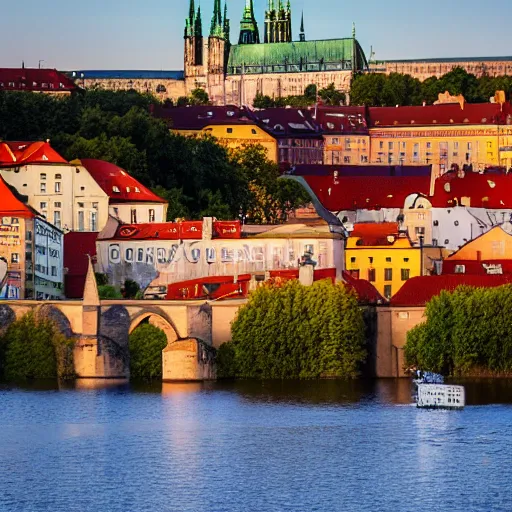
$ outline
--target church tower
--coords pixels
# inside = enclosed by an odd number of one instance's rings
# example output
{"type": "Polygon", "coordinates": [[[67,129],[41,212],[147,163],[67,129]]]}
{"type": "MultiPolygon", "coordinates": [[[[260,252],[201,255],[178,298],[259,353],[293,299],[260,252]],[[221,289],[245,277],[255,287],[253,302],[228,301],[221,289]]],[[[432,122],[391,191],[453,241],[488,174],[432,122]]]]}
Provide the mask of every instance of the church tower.
{"type": "Polygon", "coordinates": [[[240,25],[240,33],[239,40],[238,44],[259,44],[260,42],[259,32],[257,22],[254,13],[253,0],[246,0],[246,3],[240,25]]]}
{"type": "Polygon", "coordinates": [[[269,43],[292,42],[292,31],[291,8],[290,0],[287,0],[286,9],[282,0],[277,0],[277,8],[274,1],[275,0],[269,0],[268,4],[268,8],[265,14],[265,43],[269,43]]]}
{"type": "Polygon", "coordinates": [[[184,64],[185,78],[194,81],[200,81],[200,77],[204,76],[203,61],[203,47],[204,43],[203,39],[201,14],[200,7],[195,11],[194,0],[190,0],[189,9],[189,15],[185,23],[185,28],[184,37],[185,41],[184,48],[184,64]]]}
{"type": "Polygon", "coordinates": [[[229,21],[227,18],[227,7],[225,4],[224,13],[224,20],[222,19],[221,0],[214,0],[214,11],[211,23],[210,32],[207,48],[208,57],[207,64],[207,90],[211,101],[216,104],[225,104],[225,76],[227,65],[227,59],[229,55],[229,34],[225,32],[229,29],[229,21]]]}
{"type": "Polygon", "coordinates": [[[301,22],[299,38],[300,42],[305,42],[306,40],[304,25],[304,14],[302,11],[301,22]]]}

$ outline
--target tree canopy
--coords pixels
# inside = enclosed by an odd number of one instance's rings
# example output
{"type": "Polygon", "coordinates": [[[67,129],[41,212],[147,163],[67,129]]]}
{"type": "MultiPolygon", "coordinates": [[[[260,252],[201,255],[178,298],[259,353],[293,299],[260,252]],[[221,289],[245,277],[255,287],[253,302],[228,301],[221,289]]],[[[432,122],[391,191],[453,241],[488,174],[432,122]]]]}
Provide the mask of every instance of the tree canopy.
{"type": "Polygon", "coordinates": [[[512,77],[506,76],[494,77],[484,76],[479,78],[458,66],[448,73],[439,78],[431,77],[422,82],[408,74],[391,73],[387,75],[378,73],[359,74],[354,77],[351,88],[350,99],[352,105],[367,106],[405,106],[431,104],[437,100],[439,94],[447,91],[452,95],[463,95],[468,103],[487,102],[494,96],[496,91],[501,90],[505,91],[507,98],[512,94],[512,77]]]}
{"type": "Polygon", "coordinates": [[[406,364],[427,371],[432,371],[446,375],[468,375],[481,373],[510,374],[512,370],[512,334],[509,328],[512,318],[512,285],[496,288],[482,288],[460,287],[452,293],[444,291],[429,302],[426,308],[426,321],[413,329],[408,334],[405,349],[406,364]]]}
{"type": "MultiPolygon", "coordinates": [[[[155,98],[132,91],[109,91],[93,89],[78,95],[64,98],[30,93],[0,92],[0,140],[51,140],[52,146],[69,161],[82,158],[102,159],[120,166],[162,197],[169,200],[168,219],[185,218],[194,219],[212,215],[222,220],[245,216],[248,220],[278,222],[282,220],[290,205],[297,205],[299,200],[307,202],[308,198],[300,186],[279,180],[278,166],[268,160],[263,149],[257,146],[246,146],[233,152],[210,136],[198,137],[186,137],[171,133],[163,121],[151,116],[151,107],[158,102],[155,98]]],[[[196,88],[191,97],[196,104],[209,101],[205,92],[196,88]]]]}
{"type": "Polygon", "coordinates": [[[328,280],[316,282],[310,287],[301,285],[298,281],[291,281],[283,285],[264,285],[251,294],[248,304],[241,308],[232,326],[232,342],[221,346],[218,355],[219,377],[231,377],[264,379],[313,378],[323,377],[354,378],[359,374],[360,365],[366,358],[364,320],[355,295],[342,284],[334,284],[328,280]]]}

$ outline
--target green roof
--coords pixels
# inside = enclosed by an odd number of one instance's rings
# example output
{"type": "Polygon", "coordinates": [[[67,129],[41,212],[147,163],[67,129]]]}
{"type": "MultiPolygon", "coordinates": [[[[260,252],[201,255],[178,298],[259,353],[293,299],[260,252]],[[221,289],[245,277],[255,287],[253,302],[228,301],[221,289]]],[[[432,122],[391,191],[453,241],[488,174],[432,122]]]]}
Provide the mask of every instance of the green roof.
{"type": "Polygon", "coordinates": [[[352,69],[352,64],[354,57],[356,70],[367,69],[367,61],[363,51],[357,40],[350,38],[340,39],[323,40],[300,42],[256,44],[248,45],[235,45],[231,47],[228,64],[228,74],[240,74],[240,72],[279,72],[316,71],[344,69],[352,69]],[[286,70],[281,68],[287,66],[286,70]]]}

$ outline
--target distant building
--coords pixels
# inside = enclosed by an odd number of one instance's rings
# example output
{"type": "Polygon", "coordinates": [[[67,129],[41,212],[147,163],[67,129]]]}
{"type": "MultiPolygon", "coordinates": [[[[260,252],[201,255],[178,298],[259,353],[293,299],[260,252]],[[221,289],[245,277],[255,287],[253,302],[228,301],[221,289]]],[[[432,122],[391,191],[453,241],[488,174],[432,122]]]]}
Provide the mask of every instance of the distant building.
{"type": "Polygon", "coordinates": [[[0,256],[7,264],[7,271],[0,290],[0,299],[34,299],[41,300],[62,298],[64,294],[63,243],[63,233],[49,223],[23,202],[16,190],[8,186],[0,176],[0,256]]]}
{"type": "Polygon", "coordinates": [[[17,91],[34,92],[58,95],[69,95],[77,91],[78,87],[73,80],[65,74],[54,69],[36,69],[23,67],[21,68],[0,68],[0,91],[17,91]]]}

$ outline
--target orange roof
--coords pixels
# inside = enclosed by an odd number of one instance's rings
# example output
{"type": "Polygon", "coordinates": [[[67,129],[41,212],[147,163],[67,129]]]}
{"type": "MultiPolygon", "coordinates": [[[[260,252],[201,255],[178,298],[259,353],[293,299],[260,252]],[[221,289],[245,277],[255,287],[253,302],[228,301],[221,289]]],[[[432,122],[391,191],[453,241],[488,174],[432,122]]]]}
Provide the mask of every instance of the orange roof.
{"type": "Polygon", "coordinates": [[[49,142],[37,141],[39,142],[0,142],[0,167],[10,167],[31,164],[56,164],[54,163],[64,164],[69,163],[62,157],[50,146],[49,142]]]}
{"type": "Polygon", "coordinates": [[[100,160],[90,159],[82,159],[81,163],[107,195],[110,197],[111,203],[136,202],[166,203],[168,201],[158,196],[131,176],[124,170],[114,164],[100,160]]]}
{"type": "Polygon", "coordinates": [[[1,177],[0,178],[0,196],[1,200],[0,205],[0,216],[9,216],[31,218],[35,217],[35,211],[21,201],[1,177]]]}
{"type": "Polygon", "coordinates": [[[395,241],[400,235],[397,223],[361,223],[359,224],[355,224],[353,229],[350,234],[350,238],[360,238],[362,242],[356,245],[369,246],[386,246],[393,245],[395,241]]]}

